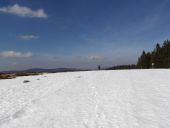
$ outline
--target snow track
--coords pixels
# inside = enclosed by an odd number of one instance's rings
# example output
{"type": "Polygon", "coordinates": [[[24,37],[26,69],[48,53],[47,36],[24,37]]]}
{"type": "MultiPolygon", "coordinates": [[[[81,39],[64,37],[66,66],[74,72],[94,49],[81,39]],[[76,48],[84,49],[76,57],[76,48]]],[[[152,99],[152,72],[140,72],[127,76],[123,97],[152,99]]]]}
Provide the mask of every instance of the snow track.
{"type": "Polygon", "coordinates": [[[66,73],[46,74],[38,76],[21,77],[10,80],[0,80],[0,128],[170,128],[170,70],[123,70],[121,71],[107,71],[85,72],[66,73]],[[25,79],[31,81],[27,83],[23,83],[25,79]]]}

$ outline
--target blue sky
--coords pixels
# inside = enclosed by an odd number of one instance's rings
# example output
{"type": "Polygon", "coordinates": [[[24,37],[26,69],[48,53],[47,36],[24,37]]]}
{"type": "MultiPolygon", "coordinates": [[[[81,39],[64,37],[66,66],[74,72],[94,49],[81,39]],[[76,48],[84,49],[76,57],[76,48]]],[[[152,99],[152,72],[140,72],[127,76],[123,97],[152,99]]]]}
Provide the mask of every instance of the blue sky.
{"type": "Polygon", "coordinates": [[[138,57],[144,48],[147,51],[152,50],[157,42],[161,42],[169,38],[170,22],[170,10],[169,6],[170,4],[169,0],[28,0],[30,1],[22,0],[4,0],[0,2],[0,70],[19,70],[38,67],[47,68],[69,67],[78,68],[95,68],[99,65],[106,67],[121,64],[131,64],[136,63],[138,57]]]}

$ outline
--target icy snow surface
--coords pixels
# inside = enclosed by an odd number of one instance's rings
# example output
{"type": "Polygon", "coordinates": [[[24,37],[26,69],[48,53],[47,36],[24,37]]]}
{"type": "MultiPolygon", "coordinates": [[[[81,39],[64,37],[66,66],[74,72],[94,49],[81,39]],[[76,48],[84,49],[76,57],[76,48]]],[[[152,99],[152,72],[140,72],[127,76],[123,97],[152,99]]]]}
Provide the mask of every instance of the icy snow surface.
{"type": "Polygon", "coordinates": [[[46,74],[37,76],[17,77],[19,78],[8,80],[0,80],[0,128],[170,128],[170,70],[122,70],[118,71],[97,71],[65,73],[46,74]],[[24,83],[25,80],[29,80],[31,82],[24,83]]]}

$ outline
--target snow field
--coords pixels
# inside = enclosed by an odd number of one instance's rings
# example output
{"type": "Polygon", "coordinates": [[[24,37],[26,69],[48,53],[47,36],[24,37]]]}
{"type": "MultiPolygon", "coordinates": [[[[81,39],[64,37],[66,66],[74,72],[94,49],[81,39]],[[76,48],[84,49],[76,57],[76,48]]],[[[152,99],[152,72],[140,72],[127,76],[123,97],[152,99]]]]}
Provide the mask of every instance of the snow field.
{"type": "Polygon", "coordinates": [[[0,128],[170,128],[170,70],[158,69],[160,70],[127,70],[105,71],[78,72],[68,73],[63,73],[47,74],[36,76],[20,77],[10,80],[0,80],[0,128]],[[23,83],[25,79],[31,81],[27,83],[23,83]]]}

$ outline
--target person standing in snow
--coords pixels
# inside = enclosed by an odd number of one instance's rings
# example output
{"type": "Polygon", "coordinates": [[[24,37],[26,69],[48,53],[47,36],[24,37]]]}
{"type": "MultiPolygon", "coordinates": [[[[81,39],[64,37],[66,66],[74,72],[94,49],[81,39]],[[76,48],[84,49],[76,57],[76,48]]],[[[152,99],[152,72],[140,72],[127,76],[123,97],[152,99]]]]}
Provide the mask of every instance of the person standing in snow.
{"type": "Polygon", "coordinates": [[[99,64],[98,66],[98,70],[102,69],[101,68],[99,64]]]}

